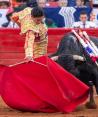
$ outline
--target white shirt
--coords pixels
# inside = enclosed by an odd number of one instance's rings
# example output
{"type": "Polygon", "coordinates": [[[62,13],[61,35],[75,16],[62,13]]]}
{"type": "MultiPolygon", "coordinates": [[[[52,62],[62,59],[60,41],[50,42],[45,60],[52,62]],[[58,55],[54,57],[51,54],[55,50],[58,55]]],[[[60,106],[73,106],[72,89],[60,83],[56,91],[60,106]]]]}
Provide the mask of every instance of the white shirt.
{"type": "Polygon", "coordinates": [[[98,0],[93,0],[93,4],[98,5],[98,0]]]}
{"type": "Polygon", "coordinates": [[[83,22],[79,21],[78,22],[74,22],[72,26],[72,28],[96,28],[97,27],[95,23],[90,21],[86,21],[85,24],[83,22]]]}
{"type": "Polygon", "coordinates": [[[7,19],[6,16],[6,15],[8,11],[8,9],[0,9],[0,27],[1,27],[3,26],[1,25],[9,21],[7,19]]]}
{"type": "Polygon", "coordinates": [[[10,23],[9,23],[7,28],[19,28],[19,26],[14,22],[10,21],[10,23]]]}

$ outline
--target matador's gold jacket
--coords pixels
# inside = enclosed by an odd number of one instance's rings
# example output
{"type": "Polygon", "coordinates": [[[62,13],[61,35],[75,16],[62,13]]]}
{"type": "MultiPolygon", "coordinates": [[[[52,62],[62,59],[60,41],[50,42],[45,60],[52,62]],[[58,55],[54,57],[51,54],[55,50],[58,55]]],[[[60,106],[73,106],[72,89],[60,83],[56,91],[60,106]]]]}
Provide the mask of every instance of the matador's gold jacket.
{"type": "Polygon", "coordinates": [[[31,11],[32,9],[28,7],[29,8],[25,8],[24,10],[17,13],[14,13],[12,17],[12,18],[16,23],[20,25],[21,29],[21,34],[25,34],[26,39],[25,42],[24,49],[25,47],[25,57],[31,56],[35,58],[39,57],[46,54],[47,52],[47,45],[48,41],[47,34],[47,26],[46,28],[45,24],[41,23],[39,24],[35,24],[35,23],[31,18],[31,11]]]}

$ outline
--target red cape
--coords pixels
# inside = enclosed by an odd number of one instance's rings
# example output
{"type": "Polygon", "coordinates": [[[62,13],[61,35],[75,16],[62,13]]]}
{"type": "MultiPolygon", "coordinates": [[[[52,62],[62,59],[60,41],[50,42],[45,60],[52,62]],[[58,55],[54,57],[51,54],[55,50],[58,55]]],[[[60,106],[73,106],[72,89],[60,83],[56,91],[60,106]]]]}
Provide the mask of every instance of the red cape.
{"type": "Polygon", "coordinates": [[[5,67],[0,75],[0,88],[1,96],[5,102],[6,104],[15,109],[26,111],[35,111],[48,112],[55,112],[60,111],[65,112],[69,112],[73,111],[76,107],[76,106],[80,104],[87,99],[89,90],[88,86],[87,86],[72,75],[68,72],[63,69],[63,68],[53,61],[47,57],[44,56],[37,59],[35,60],[38,62],[43,63],[41,64],[34,62],[25,63],[17,65],[10,67],[5,67]]]}

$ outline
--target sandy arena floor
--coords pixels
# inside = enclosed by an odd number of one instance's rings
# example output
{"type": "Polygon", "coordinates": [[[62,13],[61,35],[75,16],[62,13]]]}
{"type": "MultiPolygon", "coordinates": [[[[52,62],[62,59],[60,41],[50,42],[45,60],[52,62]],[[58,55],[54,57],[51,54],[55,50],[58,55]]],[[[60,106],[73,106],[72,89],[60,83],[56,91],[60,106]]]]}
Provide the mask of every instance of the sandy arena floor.
{"type": "MultiPolygon", "coordinates": [[[[71,114],[56,113],[35,113],[23,112],[15,110],[14,110],[10,108],[5,104],[1,98],[0,99],[0,117],[98,117],[98,108],[93,110],[94,109],[86,109],[84,105],[84,104],[78,107],[75,111],[76,112],[69,113],[71,114]]],[[[98,96],[95,96],[95,98],[97,106],[98,106],[98,96]]]]}

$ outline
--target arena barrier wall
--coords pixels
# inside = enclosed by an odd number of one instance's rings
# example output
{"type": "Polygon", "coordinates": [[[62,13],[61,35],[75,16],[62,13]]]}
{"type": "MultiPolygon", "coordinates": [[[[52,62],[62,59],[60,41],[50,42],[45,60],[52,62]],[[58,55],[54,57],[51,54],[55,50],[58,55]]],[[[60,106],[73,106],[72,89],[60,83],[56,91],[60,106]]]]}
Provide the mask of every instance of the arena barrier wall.
{"type": "MultiPolygon", "coordinates": [[[[20,30],[18,29],[0,29],[0,64],[8,65],[11,64],[21,61],[24,57],[24,44],[25,38],[19,34],[20,32],[20,30]]],[[[49,43],[48,46],[48,54],[54,53],[57,49],[57,46],[59,42],[65,34],[66,34],[72,30],[70,29],[60,28],[56,28],[54,29],[49,29],[48,32],[49,43]]],[[[86,30],[88,33],[90,35],[98,37],[98,29],[86,29],[86,30]]]]}

